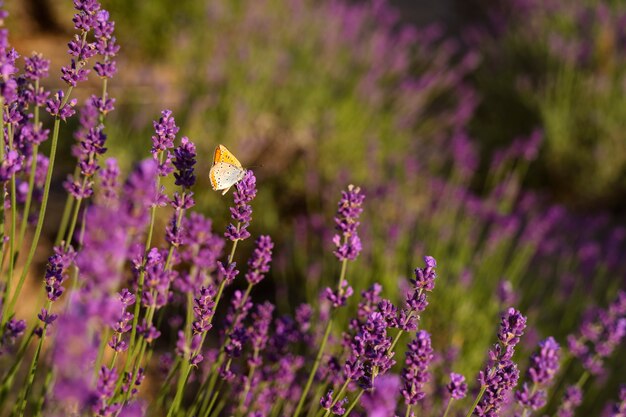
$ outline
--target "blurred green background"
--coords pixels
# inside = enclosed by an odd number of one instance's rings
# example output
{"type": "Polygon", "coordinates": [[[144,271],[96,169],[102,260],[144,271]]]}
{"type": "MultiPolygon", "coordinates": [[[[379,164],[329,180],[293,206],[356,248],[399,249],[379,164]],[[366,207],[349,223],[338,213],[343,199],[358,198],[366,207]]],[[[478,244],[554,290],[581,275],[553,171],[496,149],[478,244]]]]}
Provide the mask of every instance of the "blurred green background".
{"type": "MultiPolygon", "coordinates": [[[[172,108],[182,132],[198,145],[200,182],[195,190],[200,209],[214,218],[219,231],[228,216],[221,195],[207,191],[212,148],[221,142],[258,175],[259,193],[254,205],[253,234],[270,234],[278,242],[271,280],[265,284],[265,296],[274,299],[283,311],[291,311],[299,301],[316,302],[320,289],[334,281],[339,267],[331,251],[332,219],[340,192],[351,182],[363,186],[367,196],[362,224],[364,252],[348,273],[357,292],[381,281],[386,296],[400,301],[413,268],[422,266],[422,255],[434,255],[439,263],[439,280],[421,324],[434,334],[434,347],[443,353],[449,348],[461,349],[454,368],[473,378],[484,359],[503,307],[513,302],[529,315],[528,352],[539,339],[553,334],[561,343],[577,326],[584,311],[594,304],[605,305],[623,285],[623,269],[626,148],[626,11],[623,3],[599,0],[398,2],[397,10],[382,1],[345,2],[333,0],[206,0],[152,1],[103,0],[115,21],[120,50],[119,73],[109,86],[117,108],[107,121],[109,154],[118,158],[124,170],[149,153],[152,122],[163,108],[172,108]],[[509,285],[513,294],[502,294],[509,285]]],[[[55,74],[65,61],[72,2],[32,0],[9,3],[12,44],[25,53],[36,49],[54,60],[49,87],[60,85],[55,74]]],[[[616,396],[621,363],[613,371],[594,383],[583,412],[598,413],[605,399],[616,396]]],[[[58,207],[64,202],[60,184],[75,162],[68,156],[57,173],[58,207]]],[[[72,130],[63,128],[62,153],[69,155],[72,130]]],[[[571,379],[581,372],[573,366],[571,379]]]]}

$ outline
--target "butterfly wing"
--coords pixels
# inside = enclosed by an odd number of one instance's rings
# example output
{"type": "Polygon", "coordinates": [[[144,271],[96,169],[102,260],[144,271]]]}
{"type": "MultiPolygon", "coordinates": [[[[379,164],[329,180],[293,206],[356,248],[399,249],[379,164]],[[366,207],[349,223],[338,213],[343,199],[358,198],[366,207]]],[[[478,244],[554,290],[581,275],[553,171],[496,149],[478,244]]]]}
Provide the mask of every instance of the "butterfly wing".
{"type": "Polygon", "coordinates": [[[217,162],[212,167],[209,174],[210,180],[213,190],[226,190],[222,193],[224,194],[234,185],[242,179],[245,174],[245,169],[229,163],[221,162],[217,162]]]}
{"type": "Polygon", "coordinates": [[[242,166],[238,159],[224,146],[220,144],[216,147],[213,161],[213,165],[220,163],[226,163],[242,169],[242,166]]]}

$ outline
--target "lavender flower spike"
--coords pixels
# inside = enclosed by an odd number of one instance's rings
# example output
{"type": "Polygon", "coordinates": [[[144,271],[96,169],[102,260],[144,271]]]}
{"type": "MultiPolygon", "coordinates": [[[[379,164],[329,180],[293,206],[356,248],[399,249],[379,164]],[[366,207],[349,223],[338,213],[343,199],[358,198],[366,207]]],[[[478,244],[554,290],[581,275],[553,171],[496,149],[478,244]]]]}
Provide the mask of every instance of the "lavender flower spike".
{"type": "Polygon", "coordinates": [[[342,191],[342,197],[338,204],[337,216],[335,217],[336,229],[341,234],[335,234],[333,239],[336,249],[334,253],[340,261],[349,260],[355,260],[362,249],[361,241],[357,233],[357,229],[359,225],[359,217],[363,210],[362,205],[365,197],[360,188],[350,184],[347,191],[342,191]]]}
{"type": "Polygon", "coordinates": [[[559,352],[560,348],[554,338],[550,337],[540,343],[540,349],[531,358],[531,364],[528,370],[527,375],[533,384],[532,388],[526,383],[524,383],[522,390],[515,393],[515,397],[517,401],[524,409],[537,410],[546,405],[546,394],[545,389],[552,381],[559,367],[559,352]]]}
{"type": "Polygon", "coordinates": [[[582,404],[582,390],[576,386],[569,386],[566,390],[564,395],[560,406],[557,411],[556,415],[559,417],[573,417],[575,412],[576,408],[582,404]]]}
{"type": "Polygon", "coordinates": [[[262,235],[256,240],[256,247],[248,263],[249,271],[246,273],[245,277],[249,284],[254,285],[258,284],[264,277],[267,272],[269,272],[270,267],[270,263],[272,259],[272,252],[274,245],[270,236],[262,235]]]}
{"type": "Polygon", "coordinates": [[[462,399],[466,396],[467,392],[467,385],[465,381],[465,377],[460,374],[452,372],[450,375],[450,383],[446,387],[452,399],[458,400],[462,399]]]}
{"type": "Polygon", "coordinates": [[[232,241],[242,240],[247,239],[250,235],[247,229],[252,219],[252,208],[250,203],[256,196],[257,191],[256,186],[256,178],[251,170],[247,170],[243,179],[236,184],[237,189],[234,193],[234,202],[235,206],[230,208],[231,217],[238,225],[232,223],[228,225],[224,236],[232,241]]]}
{"type": "Polygon", "coordinates": [[[404,387],[401,391],[407,405],[413,405],[425,397],[424,386],[430,379],[430,375],[427,369],[433,357],[433,350],[431,346],[431,339],[429,333],[422,330],[417,333],[415,339],[409,343],[406,356],[405,367],[402,371],[402,377],[404,381],[404,387]]]}
{"type": "Polygon", "coordinates": [[[515,348],[524,332],[526,325],[526,318],[518,311],[513,308],[509,308],[502,318],[498,335],[499,342],[489,352],[490,359],[485,370],[480,372],[479,379],[483,394],[472,414],[483,417],[497,417],[505,400],[507,395],[517,384],[519,376],[519,371],[516,364],[512,360],[515,348]]]}
{"type": "Polygon", "coordinates": [[[196,179],[194,172],[194,167],[196,163],[196,148],[193,142],[192,142],[186,137],[181,137],[181,145],[175,149],[173,164],[178,171],[174,173],[175,180],[175,184],[184,188],[187,189],[191,188],[195,183],[196,179]]]}

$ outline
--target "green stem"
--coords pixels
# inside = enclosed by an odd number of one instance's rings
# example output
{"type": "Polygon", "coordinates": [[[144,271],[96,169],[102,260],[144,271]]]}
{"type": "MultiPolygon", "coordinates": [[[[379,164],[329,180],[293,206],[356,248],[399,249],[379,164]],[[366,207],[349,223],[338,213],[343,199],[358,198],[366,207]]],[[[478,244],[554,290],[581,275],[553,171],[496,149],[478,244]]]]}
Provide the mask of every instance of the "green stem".
{"type": "Polygon", "coordinates": [[[409,417],[410,416],[412,407],[409,405],[407,405],[405,413],[405,417],[409,417]]]}
{"type": "Polygon", "coordinates": [[[472,406],[466,415],[466,417],[471,417],[471,416],[475,409],[485,392],[487,388],[487,386],[486,385],[482,385],[480,391],[475,400],[472,406]]]}
{"type": "MultiPolygon", "coordinates": [[[[39,145],[35,144],[33,147],[33,152],[31,158],[31,167],[28,186],[28,190],[22,217],[22,222],[20,228],[19,238],[17,247],[19,252],[21,249],[28,221],[28,217],[32,201],[32,197],[34,189],[35,175],[38,162],[38,153],[39,145]]],[[[36,131],[40,131],[39,116],[40,105],[36,105],[34,108],[33,126],[36,131]]],[[[39,93],[39,81],[38,78],[35,82],[35,92],[39,93]]]]}
{"type": "MultiPolygon", "coordinates": [[[[305,401],[322,358],[327,341],[331,330],[332,322],[332,316],[328,321],[326,329],[312,369],[307,380],[305,387],[301,395],[293,417],[298,417],[301,411],[305,401]]],[[[339,291],[346,274],[347,268],[347,261],[345,258],[342,262],[341,270],[337,285],[338,291],[339,291]]]]}
{"type": "Polygon", "coordinates": [[[447,417],[448,414],[451,408],[452,402],[453,402],[453,398],[450,398],[447,405],[443,415],[443,417],[447,417]]]}
{"type": "Polygon", "coordinates": [[[361,390],[357,396],[354,399],[346,411],[343,415],[345,416],[349,416],[351,414],[350,413],[358,403],[361,397],[364,393],[365,392],[362,388],[361,390]]]}
{"type": "MultiPolygon", "coordinates": [[[[38,343],[37,348],[33,357],[27,375],[27,381],[25,386],[22,392],[23,393],[18,400],[19,406],[19,410],[18,412],[19,416],[23,416],[24,414],[34,380],[37,368],[39,358],[42,348],[43,344],[46,334],[48,324],[44,323],[41,336],[38,343]]],[[[51,302],[49,299],[46,304],[46,309],[50,314],[51,308],[51,302]]]]}
{"type": "MultiPolygon", "coordinates": [[[[51,141],[51,147],[49,159],[49,163],[44,186],[43,197],[39,212],[38,219],[34,235],[22,273],[19,280],[18,285],[14,293],[7,310],[9,314],[13,311],[14,306],[17,300],[35,254],[41,234],[46,213],[52,177],[58,142],[60,126],[60,118],[57,116],[54,121],[53,133],[51,141]]],[[[61,104],[61,108],[67,104],[72,91],[72,86],[68,87],[63,101],[61,104]]],[[[7,320],[7,314],[4,314],[2,318],[2,329],[7,320]]]]}
{"type": "MultiPolygon", "coordinates": [[[[74,201],[73,195],[68,194],[66,200],[63,211],[61,219],[60,224],[54,244],[57,247],[61,242],[66,233],[72,208],[74,201]]],[[[75,170],[75,176],[78,172],[78,169],[75,170]]]]}
{"type": "Polygon", "coordinates": [[[30,212],[30,208],[32,203],[32,197],[34,189],[35,176],[38,162],[37,158],[39,145],[35,144],[33,148],[31,167],[29,178],[28,189],[27,195],[23,211],[18,240],[17,243],[18,252],[20,251],[23,243],[28,222],[28,217],[30,212]]]}
{"type": "Polygon", "coordinates": [[[308,391],[309,391],[318,368],[321,362],[325,347],[329,337],[331,331],[332,323],[332,319],[329,319],[323,336],[321,344],[315,359],[313,367],[311,370],[304,389],[301,395],[295,412],[294,413],[294,417],[297,417],[301,411],[307,396],[308,391]]]}
{"type": "MultiPolygon", "coordinates": [[[[75,203],[73,213],[71,219],[70,226],[68,232],[66,236],[64,247],[65,250],[69,249],[74,233],[77,222],[79,212],[81,206],[82,198],[78,198],[75,203]]],[[[86,182],[86,178],[84,178],[82,187],[83,189],[86,182]]]]}
{"type": "Polygon", "coordinates": [[[190,372],[191,367],[188,361],[185,360],[183,363],[183,366],[179,380],[178,379],[177,390],[174,399],[170,405],[167,415],[167,417],[172,417],[173,413],[177,412],[181,402],[184,389],[186,382],[190,372]]]}
{"type": "Polygon", "coordinates": [[[52,382],[53,377],[53,373],[51,369],[46,373],[46,378],[42,387],[40,398],[39,396],[35,409],[36,407],[35,417],[39,417],[43,415],[42,414],[44,403],[46,399],[46,395],[48,394],[50,386],[52,382]]]}
{"type": "MultiPolygon", "coordinates": [[[[16,251],[15,239],[17,218],[16,204],[16,181],[15,172],[11,176],[10,186],[11,188],[11,219],[9,241],[9,247],[8,272],[3,302],[3,320],[2,324],[6,323],[5,317],[7,318],[12,315],[12,309],[6,310],[5,302],[10,293],[15,263],[15,249],[16,251]]],[[[8,135],[8,141],[9,149],[13,148],[13,130],[11,124],[7,125],[8,135]]],[[[0,117],[3,117],[3,112],[0,112],[0,117]]],[[[0,144],[4,147],[4,141],[0,144]]]]}

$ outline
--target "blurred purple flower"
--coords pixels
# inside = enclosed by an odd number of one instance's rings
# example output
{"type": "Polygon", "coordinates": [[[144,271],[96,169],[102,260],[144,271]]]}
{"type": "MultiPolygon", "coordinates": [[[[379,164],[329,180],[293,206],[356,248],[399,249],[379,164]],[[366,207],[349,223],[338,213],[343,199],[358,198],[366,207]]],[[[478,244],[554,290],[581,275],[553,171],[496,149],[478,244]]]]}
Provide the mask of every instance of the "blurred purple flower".
{"type": "Polygon", "coordinates": [[[249,284],[255,285],[259,283],[269,271],[272,258],[272,252],[274,245],[270,236],[264,235],[260,235],[256,242],[256,246],[248,262],[248,271],[245,276],[245,277],[249,284]]]}
{"type": "Polygon", "coordinates": [[[559,417],[573,417],[577,408],[582,404],[583,395],[582,391],[579,387],[575,386],[570,386],[566,388],[566,389],[559,407],[556,414],[559,417]]]}
{"type": "Polygon", "coordinates": [[[452,372],[450,375],[450,381],[446,388],[450,395],[452,399],[458,400],[462,399],[466,396],[467,392],[467,385],[465,381],[465,377],[460,374],[452,372]]]}
{"type": "Polygon", "coordinates": [[[531,363],[527,372],[527,376],[533,384],[532,388],[525,382],[521,390],[515,393],[515,399],[523,408],[535,411],[544,406],[547,400],[545,388],[550,385],[559,368],[559,355],[560,347],[552,337],[541,342],[539,351],[535,353],[531,356],[531,363]]]}
{"type": "Polygon", "coordinates": [[[398,394],[400,390],[400,378],[396,375],[388,374],[375,379],[373,390],[367,392],[362,396],[361,404],[366,413],[366,417],[386,417],[394,415],[398,394]]]}
{"type": "Polygon", "coordinates": [[[359,217],[363,210],[362,206],[365,196],[361,192],[360,188],[350,184],[347,191],[342,191],[342,197],[338,204],[338,209],[335,218],[336,229],[341,234],[334,234],[333,241],[336,247],[335,254],[340,261],[349,260],[355,260],[362,248],[360,240],[357,231],[359,224],[359,217]]]}

